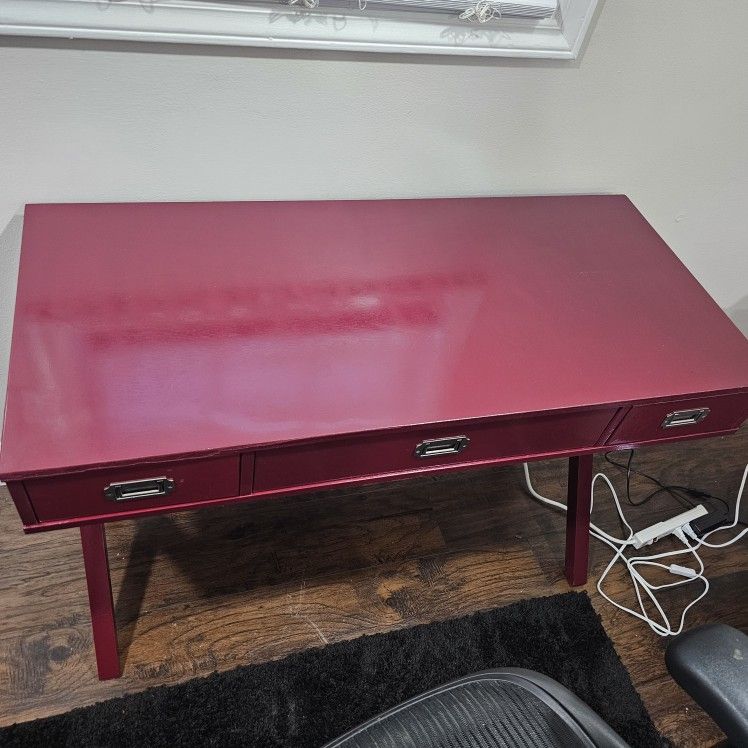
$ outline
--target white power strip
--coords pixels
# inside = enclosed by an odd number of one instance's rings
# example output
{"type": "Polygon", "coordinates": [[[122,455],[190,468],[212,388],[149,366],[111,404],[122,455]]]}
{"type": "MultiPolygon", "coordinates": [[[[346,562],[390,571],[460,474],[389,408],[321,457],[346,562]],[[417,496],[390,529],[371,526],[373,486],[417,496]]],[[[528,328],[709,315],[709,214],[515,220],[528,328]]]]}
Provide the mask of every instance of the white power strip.
{"type": "MultiPolygon", "coordinates": [[[[738,489],[733,522],[709,531],[700,538],[691,527],[690,522],[708,513],[701,505],[670,519],[635,533],[626,519],[613,484],[602,472],[593,475],[591,491],[591,511],[594,502],[595,484],[599,479],[607,484],[621,522],[628,533],[627,537],[619,538],[609,534],[594,524],[590,522],[590,535],[607,546],[615,553],[598,579],[596,587],[600,595],[612,605],[646,623],[655,634],[662,636],[676,635],[684,630],[686,613],[709,592],[709,582],[704,573],[705,567],[697,551],[703,546],[710,548],[724,548],[737,542],[748,534],[748,526],[722,543],[711,543],[707,539],[715,533],[725,531],[735,527],[739,520],[742,495],[748,481],[748,465],[746,465],[738,489]],[[677,626],[672,624],[657,597],[659,591],[695,582],[701,583],[702,591],[684,607],[677,626]],[[613,567],[619,562],[624,565],[632,582],[639,609],[631,608],[607,595],[603,588],[604,581],[613,567]],[[683,544],[683,549],[642,556],[626,556],[627,549],[649,545],[671,534],[683,544]],[[647,580],[640,569],[653,568],[665,569],[677,577],[676,581],[655,584],[647,580]],[[698,567],[694,568],[676,563],[661,563],[667,559],[684,556],[693,556],[698,567]],[[652,617],[646,608],[653,605],[662,621],[652,617]]],[[[567,505],[540,495],[532,486],[528,463],[523,463],[526,485],[530,494],[542,503],[563,511],[567,511],[567,505]]]]}
{"type": "Polygon", "coordinates": [[[635,549],[639,549],[646,545],[650,545],[655,542],[671,534],[691,521],[709,513],[702,504],[667,520],[652,525],[634,534],[632,540],[632,544],[635,549]]]}

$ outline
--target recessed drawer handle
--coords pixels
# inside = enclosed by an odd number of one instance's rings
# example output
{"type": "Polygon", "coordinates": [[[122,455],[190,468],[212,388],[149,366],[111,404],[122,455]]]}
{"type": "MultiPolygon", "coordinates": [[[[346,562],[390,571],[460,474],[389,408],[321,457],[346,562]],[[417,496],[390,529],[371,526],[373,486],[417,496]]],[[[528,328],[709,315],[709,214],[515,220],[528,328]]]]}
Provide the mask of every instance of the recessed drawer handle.
{"type": "Polygon", "coordinates": [[[108,499],[115,501],[124,501],[128,500],[161,496],[165,496],[173,492],[175,488],[175,480],[165,477],[154,478],[131,481],[111,483],[104,490],[104,496],[108,499]]]}
{"type": "Polygon", "coordinates": [[[661,425],[662,428],[669,428],[690,425],[698,423],[706,418],[710,411],[709,407],[695,409],[678,411],[668,413],[661,425]]]}
{"type": "Polygon", "coordinates": [[[459,453],[465,449],[470,444],[470,439],[465,436],[458,436],[439,439],[433,439],[425,440],[418,444],[415,449],[415,456],[422,458],[433,457],[459,453]]]}

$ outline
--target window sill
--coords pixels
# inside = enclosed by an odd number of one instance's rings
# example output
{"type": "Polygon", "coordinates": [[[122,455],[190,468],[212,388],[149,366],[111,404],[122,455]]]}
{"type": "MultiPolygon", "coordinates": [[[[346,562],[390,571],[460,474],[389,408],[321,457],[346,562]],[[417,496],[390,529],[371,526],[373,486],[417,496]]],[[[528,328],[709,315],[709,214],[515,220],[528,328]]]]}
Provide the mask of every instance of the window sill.
{"type": "Polygon", "coordinates": [[[430,18],[426,20],[415,14],[376,16],[337,12],[302,11],[281,6],[273,9],[197,0],[42,0],[3,0],[0,10],[0,34],[26,36],[139,41],[376,52],[570,59],[576,58],[586,36],[598,0],[561,0],[559,18],[536,21],[514,19],[483,26],[430,18]]]}

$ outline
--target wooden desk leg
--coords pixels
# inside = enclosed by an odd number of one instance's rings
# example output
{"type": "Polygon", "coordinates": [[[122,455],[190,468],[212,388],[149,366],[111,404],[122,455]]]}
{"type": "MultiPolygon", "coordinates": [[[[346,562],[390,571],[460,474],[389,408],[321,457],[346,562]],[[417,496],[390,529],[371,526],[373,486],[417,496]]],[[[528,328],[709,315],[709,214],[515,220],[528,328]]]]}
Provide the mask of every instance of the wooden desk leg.
{"type": "Polygon", "coordinates": [[[590,511],[593,456],[589,455],[569,458],[569,464],[566,539],[566,550],[565,573],[570,586],[582,586],[587,582],[588,566],[590,511]]]}
{"type": "Polygon", "coordinates": [[[93,636],[99,680],[106,680],[120,677],[121,673],[119,658],[117,636],[107,551],[105,529],[103,524],[93,524],[80,527],[83,556],[90,606],[93,636]]]}

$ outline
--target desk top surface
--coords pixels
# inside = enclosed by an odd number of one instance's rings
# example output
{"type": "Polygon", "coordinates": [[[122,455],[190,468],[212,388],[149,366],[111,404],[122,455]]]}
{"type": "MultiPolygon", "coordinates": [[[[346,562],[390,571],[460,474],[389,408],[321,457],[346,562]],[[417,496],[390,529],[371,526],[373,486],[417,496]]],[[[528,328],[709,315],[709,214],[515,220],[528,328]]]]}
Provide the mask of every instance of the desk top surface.
{"type": "Polygon", "coordinates": [[[26,209],[0,466],[0,476],[19,476],[421,424],[738,389],[748,386],[748,342],[624,196],[556,197],[370,201],[31,205],[26,209]]]}

